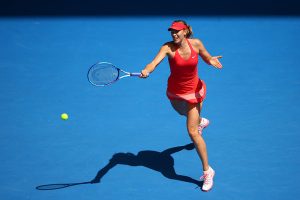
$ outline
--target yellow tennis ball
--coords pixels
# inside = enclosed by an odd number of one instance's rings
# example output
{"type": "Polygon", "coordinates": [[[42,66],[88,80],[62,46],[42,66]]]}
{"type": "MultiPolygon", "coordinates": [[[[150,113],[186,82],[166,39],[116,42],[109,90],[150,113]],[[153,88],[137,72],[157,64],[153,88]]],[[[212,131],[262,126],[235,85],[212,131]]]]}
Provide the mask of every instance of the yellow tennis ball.
{"type": "Polygon", "coordinates": [[[68,119],[68,114],[67,113],[63,113],[62,115],[61,113],[61,119],[66,120],[68,119]]]}

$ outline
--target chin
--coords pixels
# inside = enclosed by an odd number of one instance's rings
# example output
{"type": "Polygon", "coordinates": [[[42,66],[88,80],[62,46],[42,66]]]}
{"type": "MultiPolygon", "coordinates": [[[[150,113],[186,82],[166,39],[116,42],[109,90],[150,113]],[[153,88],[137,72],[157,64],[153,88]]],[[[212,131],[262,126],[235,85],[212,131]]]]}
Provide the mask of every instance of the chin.
{"type": "Polygon", "coordinates": [[[180,42],[180,40],[178,39],[173,39],[173,41],[175,44],[179,44],[180,42]]]}

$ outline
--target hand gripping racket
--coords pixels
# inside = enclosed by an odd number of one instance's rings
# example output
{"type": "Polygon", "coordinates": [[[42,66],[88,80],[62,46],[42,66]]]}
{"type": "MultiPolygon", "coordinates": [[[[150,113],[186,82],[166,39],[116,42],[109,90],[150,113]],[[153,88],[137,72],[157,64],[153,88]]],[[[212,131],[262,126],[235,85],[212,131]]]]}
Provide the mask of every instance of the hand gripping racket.
{"type": "Polygon", "coordinates": [[[87,74],[89,82],[95,86],[106,86],[116,82],[117,81],[123,78],[133,76],[138,77],[142,74],[140,73],[133,73],[127,72],[115,66],[111,63],[107,62],[100,62],[95,64],[90,67],[87,74]]]}

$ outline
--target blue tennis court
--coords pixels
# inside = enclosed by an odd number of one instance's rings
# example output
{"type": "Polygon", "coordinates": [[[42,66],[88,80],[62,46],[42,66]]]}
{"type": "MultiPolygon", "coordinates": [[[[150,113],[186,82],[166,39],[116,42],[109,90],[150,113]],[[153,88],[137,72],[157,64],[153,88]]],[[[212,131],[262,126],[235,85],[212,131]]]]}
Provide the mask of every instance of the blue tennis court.
{"type": "Polygon", "coordinates": [[[300,119],[300,69],[298,65],[300,38],[300,17],[183,17],[193,28],[194,36],[201,39],[212,55],[222,55],[223,70],[217,70],[207,65],[201,60],[199,64],[199,75],[207,83],[207,96],[201,114],[211,120],[211,124],[204,132],[210,163],[216,171],[214,188],[208,193],[202,192],[198,185],[202,174],[201,163],[195,150],[187,150],[186,145],[191,143],[185,127],[185,120],[173,110],[165,94],[169,68],[167,60],[163,61],[154,73],[146,80],[136,78],[124,79],[108,87],[94,87],[87,80],[86,74],[89,67],[97,61],[108,61],[129,71],[138,72],[155,56],[162,44],[171,39],[167,29],[174,17],[72,17],[51,18],[43,17],[17,18],[0,18],[0,115],[1,123],[0,146],[1,157],[0,196],[4,200],[27,199],[35,200],[66,199],[100,199],[104,200],[117,199],[235,199],[239,200],[266,199],[296,199],[300,197],[299,183],[300,173],[299,167],[300,141],[298,124],[300,119]],[[101,182],[94,184],[82,184],[57,190],[41,191],[35,188],[40,185],[59,183],[82,183],[95,178],[101,182]],[[69,113],[69,120],[60,120],[60,113],[69,113]]]}

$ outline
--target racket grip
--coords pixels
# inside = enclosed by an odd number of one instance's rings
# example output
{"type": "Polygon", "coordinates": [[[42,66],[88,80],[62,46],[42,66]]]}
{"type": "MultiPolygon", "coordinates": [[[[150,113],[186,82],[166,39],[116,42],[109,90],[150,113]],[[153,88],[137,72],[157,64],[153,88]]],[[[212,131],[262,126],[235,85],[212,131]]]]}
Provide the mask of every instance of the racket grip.
{"type": "Polygon", "coordinates": [[[131,76],[141,76],[141,73],[130,73],[131,76]]]}

